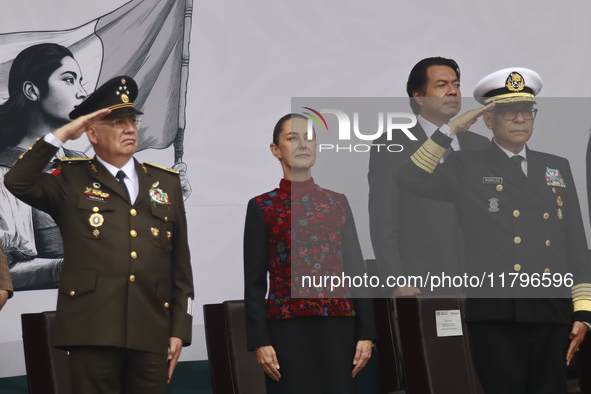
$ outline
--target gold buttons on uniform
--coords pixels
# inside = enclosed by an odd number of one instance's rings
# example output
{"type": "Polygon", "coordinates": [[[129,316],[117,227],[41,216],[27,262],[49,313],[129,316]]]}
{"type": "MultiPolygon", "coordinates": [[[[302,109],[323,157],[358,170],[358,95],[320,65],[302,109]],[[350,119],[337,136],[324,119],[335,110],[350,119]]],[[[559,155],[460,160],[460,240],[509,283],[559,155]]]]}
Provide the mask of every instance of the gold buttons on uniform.
{"type": "Polygon", "coordinates": [[[137,232],[135,230],[131,230],[130,233],[132,237],[136,237],[137,236],[137,232]]]}
{"type": "Polygon", "coordinates": [[[544,213],[543,217],[546,221],[549,217],[549,213],[544,213]]]}
{"type": "Polygon", "coordinates": [[[550,269],[548,268],[547,267],[544,271],[544,273],[550,273],[550,269]]]}
{"type": "Polygon", "coordinates": [[[130,212],[131,216],[135,216],[137,215],[137,211],[135,209],[131,209],[130,212]]]}
{"type": "Polygon", "coordinates": [[[521,238],[518,236],[517,235],[514,239],[514,243],[516,244],[520,244],[521,242],[521,238]]]}
{"type": "Polygon", "coordinates": [[[514,270],[518,272],[519,271],[521,270],[521,265],[519,264],[515,264],[514,266],[514,270]]]}
{"type": "Polygon", "coordinates": [[[19,159],[21,159],[25,156],[21,155],[20,154],[19,159]]]}
{"type": "Polygon", "coordinates": [[[130,282],[134,282],[135,280],[135,275],[131,275],[129,278],[130,282]]]}
{"type": "Polygon", "coordinates": [[[131,254],[132,259],[136,259],[137,257],[137,253],[134,251],[132,251],[131,254]]]}
{"type": "Polygon", "coordinates": [[[499,185],[496,186],[496,190],[499,192],[501,192],[503,190],[503,186],[499,184],[499,185]]]}
{"type": "Polygon", "coordinates": [[[93,212],[98,212],[99,210],[99,208],[97,207],[93,207],[92,211],[93,209],[93,212]]]}
{"type": "Polygon", "coordinates": [[[73,295],[74,297],[76,293],[74,292],[76,291],[71,290],[73,291],[70,291],[69,295],[73,297],[73,295]]]}
{"type": "Polygon", "coordinates": [[[546,240],[545,243],[545,244],[547,247],[550,246],[551,242],[550,240],[546,240]]]}
{"type": "Polygon", "coordinates": [[[30,146],[26,149],[31,150],[32,150],[32,146],[30,146]]]}
{"type": "Polygon", "coordinates": [[[520,211],[518,210],[514,210],[513,212],[513,216],[517,218],[518,217],[520,216],[520,211]]]}
{"type": "Polygon", "coordinates": [[[166,222],[168,219],[167,217],[164,218],[166,222]]]}
{"type": "Polygon", "coordinates": [[[167,308],[169,308],[169,304],[167,301],[165,304],[164,302],[164,307],[167,308]]]}

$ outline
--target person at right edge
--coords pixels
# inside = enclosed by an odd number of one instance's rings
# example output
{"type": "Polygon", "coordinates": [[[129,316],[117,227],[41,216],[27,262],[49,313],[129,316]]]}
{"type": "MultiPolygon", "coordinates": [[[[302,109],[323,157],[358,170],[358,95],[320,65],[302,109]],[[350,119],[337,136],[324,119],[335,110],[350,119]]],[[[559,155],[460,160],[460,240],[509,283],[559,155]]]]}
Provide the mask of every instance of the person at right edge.
{"type": "Polygon", "coordinates": [[[466,243],[467,274],[494,274],[495,283],[492,288],[488,277],[485,287],[490,297],[484,299],[482,289],[469,287],[467,291],[466,320],[473,361],[482,386],[487,394],[564,393],[567,379],[566,368],[584,337],[591,321],[591,268],[576,189],[568,161],[563,158],[529,149],[526,144],[532,133],[536,113],[535,96],[542,89],[542,81],[538,74],[529,69],[516,67],[497,71],[483,78],[476,86],[474,96],[484,106],[466,113],[435,132],[408,161],[398,177],[401,187],[417,195],[452,202],[457,208],[466,243]],[[468,129],[481,116],[495,137],[486,150],[456,153],[440,166],[439,160],[456,135],[468,129]],[[507,278],[516,273],[530,277],[551,278],[552,285],[572,274],[572,287],[562,285],[554,289],[531,286],[510,286],[508,280],[500,293],[500,273],[507,278]]]}

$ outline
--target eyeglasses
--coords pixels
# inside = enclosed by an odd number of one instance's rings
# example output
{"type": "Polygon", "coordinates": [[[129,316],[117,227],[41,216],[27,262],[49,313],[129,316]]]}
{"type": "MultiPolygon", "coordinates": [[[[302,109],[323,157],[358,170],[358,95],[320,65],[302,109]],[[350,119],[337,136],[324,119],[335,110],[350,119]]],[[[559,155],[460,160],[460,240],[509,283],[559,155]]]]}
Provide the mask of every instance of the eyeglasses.
{"type": "Polygon", "coordinates": [[[528,109],[518,110],[513,109],[497,110],[491,110],[491,112],[501,113],[504,120],[511,121],[515,119],[520,112],[522,115],[524,120],[533,120],[536,116],[538,109],[532,108],[528,109]]]}
{"type": "Polygon", "coordinates": [[[121,117],[117,118],[113,119],[115,120],[109,122],[105,121],[99,122],[101,124],[105,124],[109,125],[114,128],[119,129],[120,129],[124,128],[127,123],[129,122],[139,128],[141,124],[141,119],[140,117],[130,118],[132,119],[125,117],[121,117]]]}

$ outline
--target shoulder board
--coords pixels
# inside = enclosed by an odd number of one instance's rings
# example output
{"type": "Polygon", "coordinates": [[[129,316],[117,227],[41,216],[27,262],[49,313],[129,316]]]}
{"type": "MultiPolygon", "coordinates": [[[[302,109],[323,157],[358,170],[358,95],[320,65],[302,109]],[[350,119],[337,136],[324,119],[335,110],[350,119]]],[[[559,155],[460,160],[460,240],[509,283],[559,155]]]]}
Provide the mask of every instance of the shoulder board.
{"type": "Polygon", "coordinates": [[[71,163],[88,162],[92,160],[92,158],[76,158],[62,157],[56,159],[63,163],[71,163]]]}
{"type": "Polygon", "coordinates": [[[172,169],[160,166],[152,163],[146,162],[142,163],[147,166],[159,169],[173,174],[178,175],[179,173],[179,171],[172,169]]]}

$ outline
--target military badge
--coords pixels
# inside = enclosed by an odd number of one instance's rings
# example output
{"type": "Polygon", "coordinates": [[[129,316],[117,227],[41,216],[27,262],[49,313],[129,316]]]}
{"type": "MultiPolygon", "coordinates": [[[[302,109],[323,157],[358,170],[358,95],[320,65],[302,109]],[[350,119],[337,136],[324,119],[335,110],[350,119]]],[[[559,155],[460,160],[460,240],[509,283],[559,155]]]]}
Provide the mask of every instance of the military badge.
{"type": "Polygon", "coordinates": [[[506,81],[505,85],[509,91],[515,92],[519,92],[523,90],[525,86],[525,82],[523,76],[517,72],[512,72],[508,77],[506,81]]]}
{"type": "Polygon", "coordinates": [[[158,228],[152,227],[151,226],[151,231],[154,237],[157,237],[159,233],[159,232],[158,228]]]}
{"type": "Polygon", "coordinates": [[[90,225],[94,227],[99,227],[103,225],[104,221],[104,219],[102,215],[98,213],[94,213],[90,216],[89,221],[90,225]]]}
{"type": "Polygon", "coordinates": [[[96,182],[94,182],[92,186],[94,187],[92,188],[99,189],[100,189],[101,185],[100,183],[96,182]]]}
{"type": "Polygon", "coordinates": [[[168,240],[171,240],[172,236],[171,232],[169,231],[167,231],[167,234],[168,240]]]}
{"type": "Polygon", "coordinates": [[[110,194],[102,191],[96,188],[94,188],[97,184],[100,188],[100,184],[95,182],[94,185],[93,183],[93,188],[89,187],[86,187],[84,193],[87,197],[87,199],[91,199],[90,200],[103,202],[107,199],[110,198],[110,194]]]}
{"type": "Polygon", "coordinates": [[[557,211],[557,215],[559,219],[563,219],[563,214],[561,209],[560,207],[557,211]]]}
{"type": "Polygon", "coordinates": [[[563,205],[563,201],[560,195],[559,197],[558,195],[557,199],[557,203],[559,207],[562,207],[563,205]]]}
{"type": "Polygon", "coordinates": [[[166,193],[161,189],[157,188],[158,183],[155,183],[152,187],[149,192],[149,194],[151,198],[151,202],[164,205],[171,205],[167,193],[166,193]]]}
{"type": "Polygon", "coordinates": [[[552,169],[547,167],[546,170],[545,180],[549,186],[558,187],[566,187],[566,185],[558,169],[552,169]]]}
{"type": "Polygon", "coordinates": [[[487,201],[489,201],[489,206],[488,210],[491,212],[498,212],[499,210],[499,200],[496,198],[491,198],[487,201]]]}

